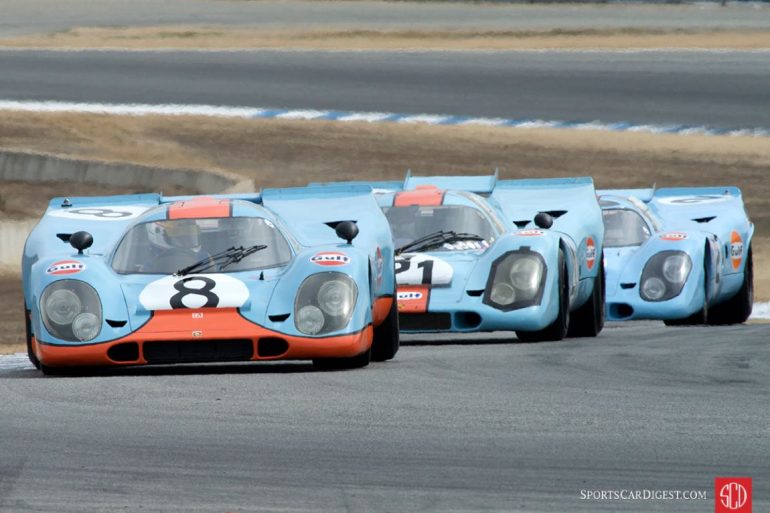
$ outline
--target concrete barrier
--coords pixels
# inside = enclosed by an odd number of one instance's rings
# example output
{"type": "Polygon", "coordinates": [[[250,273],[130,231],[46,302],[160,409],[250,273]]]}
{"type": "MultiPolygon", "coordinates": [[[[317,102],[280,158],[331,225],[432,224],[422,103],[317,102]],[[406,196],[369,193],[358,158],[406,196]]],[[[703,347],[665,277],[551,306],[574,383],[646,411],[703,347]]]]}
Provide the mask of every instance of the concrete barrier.
{"type": "Polygon", "coordinates": [[[236,174],[217,170],[169,169],[123,163],[98,162],[65,158],[53,155],[18,152],[0,152],[0,180],[15,180],[33,182],[59,182],[64,181],[85,182],[123,186],[133,186],[140,184],[151,190],[157,190],[166,185],[173,185],[189,187],[202,194],[255,192],[253,181],[236,174]]]}
{"type": "MultiPolygon", "coordinates": [[[[184,186],[203,194],[232,193],[247,193],[255,191],[254,182],[237,174],[216,170],[167,169],[123,163],[98,162],[65,158],[53,155],[18,152],[0,152],[0,183],[4,180],[24,181],[33,183],[46,182],[85,182],[123,186],[135,186],[139,183],[150,191],[159,190],[168,185],[184,186]]],[[[24,244],[29,233],[37,223],[38,219],[0,221],[0,272],[19,272],[24,244]]]]}

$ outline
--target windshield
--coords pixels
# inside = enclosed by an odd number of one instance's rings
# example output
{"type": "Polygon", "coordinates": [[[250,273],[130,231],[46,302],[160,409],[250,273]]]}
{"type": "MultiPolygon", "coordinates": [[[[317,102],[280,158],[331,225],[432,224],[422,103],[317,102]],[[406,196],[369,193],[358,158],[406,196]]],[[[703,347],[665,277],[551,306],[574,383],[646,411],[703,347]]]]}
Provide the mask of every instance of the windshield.
{"type": "Polygon", "coordinates": [[[647,225],[641,215],[634,211],[625,209],[612,209],[603,211],[603,218],[605,230],[604,239],[604,247],[639,246],[649,238],[651,234],[647,225]]]}
{"type": "MultiPolygon", "coordinates": [[[[139,224],[133,227],[120,242],[112,262],[113,269],[120,274],[173,274],[178,270],[209,258],[233,247],[265,245],[264,249],[250,254],[237,262],[231,262],[226,269],[227,273],[272,267],[288,263],[292,255],[287,241],[273,223],[263,218],[236,217],[232,218],[184,219],[159,221],[139,224]]],[[[218,266],[212,265],[209,272],[220,272],[218,266]]]]}
{"type": "Polygon", "coordinates": [[[421,238],[441,231],[478,236],[482,240],[452,240],[434,248],[438,250],[446,250],[479,249],[487,247],[494,239],[494,231],[489,221],[481,212],[474,208],[461,205],[444,205],[440,206],[417,206],[395,207],[385,209],[385,213],[391,228],[395,247],[401,247],[421,238]]]}

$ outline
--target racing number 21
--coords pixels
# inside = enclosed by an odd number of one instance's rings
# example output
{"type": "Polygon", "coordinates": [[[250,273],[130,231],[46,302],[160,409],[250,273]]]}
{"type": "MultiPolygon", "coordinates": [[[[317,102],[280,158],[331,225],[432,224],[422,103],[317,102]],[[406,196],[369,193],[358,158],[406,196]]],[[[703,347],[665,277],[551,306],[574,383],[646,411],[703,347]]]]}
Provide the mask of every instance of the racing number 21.
{"type": "MultiPolygon", "coordinates": [[[[418,263],[416,267],[422,270],[422,277],[421,284],[432,284],[434,260],[423,260],[418,263]]],[[[407,259],[399,259],[396,262],[395,274],[399,274],[408,271],[411,267],[411,260],[407,259]]]]}

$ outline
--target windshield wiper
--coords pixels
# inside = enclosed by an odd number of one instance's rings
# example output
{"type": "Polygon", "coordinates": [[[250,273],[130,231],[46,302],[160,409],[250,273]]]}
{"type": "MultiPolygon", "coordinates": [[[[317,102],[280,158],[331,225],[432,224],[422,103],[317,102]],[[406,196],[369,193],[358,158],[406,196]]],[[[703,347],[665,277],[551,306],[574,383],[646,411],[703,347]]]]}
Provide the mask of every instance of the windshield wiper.
{"type": "Polygon", "coordinates": [[[221,252],[202,259],[195,263],[176,271],[173,275],[180,276],[184,276],[193,272],[199,273],[218,265],[220,271],[233,263],[237,263],[254,253],[265,249],[268,245],[260,244],[244,248],[243,246],[237,247],[231,247],[221,252]]]}
{"type": "Polygon", "coordinates": [[[409,250],[418,251],[441,245],[441,244],[463,240],[471,240],[482,241],[486,239],[478,235],[469,233],[458,233],[451,230],[445,231],[441,230],[422,237],[403,245],[396,249],[396,255],[409,250]]]}

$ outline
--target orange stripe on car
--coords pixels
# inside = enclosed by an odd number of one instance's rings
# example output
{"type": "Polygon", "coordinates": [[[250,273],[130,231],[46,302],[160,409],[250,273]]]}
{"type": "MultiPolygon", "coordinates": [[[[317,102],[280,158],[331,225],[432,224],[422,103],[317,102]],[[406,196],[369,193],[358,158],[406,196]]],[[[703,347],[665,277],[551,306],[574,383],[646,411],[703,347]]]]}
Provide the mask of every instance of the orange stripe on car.
{"type": "Polygon", "coordinates": [[[394,202],[394,207],[419,206],[438,206],[443,203],[444,191],[432,185],[419,185],[413,190],[400,192],[395,195],[394,202]]]}
{"type": "Polygon", "coordinates": [[[231,202],[227,199],[217,199],[210,197],[201,197],[170,204],[168,211],[168,219],[175,219],[215,218],[223,217],[229,217],[231,214],[231,202]]]}
{"type": "Polygon", "coordinates": [[[393,301],[393,297],[388,296],[388,297],[383,296],[383,297],[376,298],[372,310],[372,322],[374,326],[379,326],[387,317],[391,309],[393,301]]]}

